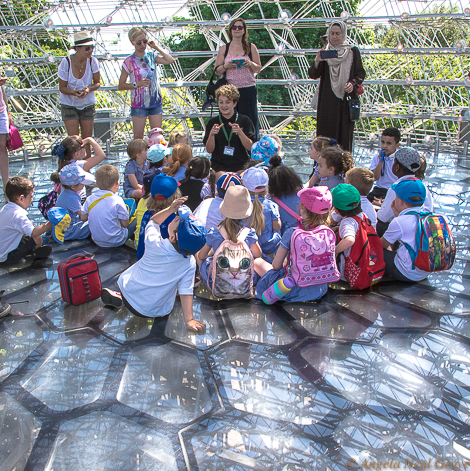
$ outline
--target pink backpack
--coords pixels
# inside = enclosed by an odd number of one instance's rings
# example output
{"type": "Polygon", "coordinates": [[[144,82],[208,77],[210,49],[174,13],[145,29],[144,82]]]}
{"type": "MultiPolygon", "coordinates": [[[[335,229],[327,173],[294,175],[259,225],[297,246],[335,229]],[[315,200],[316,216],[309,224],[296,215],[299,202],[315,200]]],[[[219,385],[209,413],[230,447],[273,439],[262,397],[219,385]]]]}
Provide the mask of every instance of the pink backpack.
{"type": "Polygon", "coordinates": [[[286,276],[291,276],[298,287],[306,287],[325,283],[338,281],[341,277],[336,264],[335,253],[335,244],[336,240],[334,232],[323,224],[310,231],[298,228],[294,230],[291,238],[290,251],[288,255],[288,261],[285,270],[286,276]]]}

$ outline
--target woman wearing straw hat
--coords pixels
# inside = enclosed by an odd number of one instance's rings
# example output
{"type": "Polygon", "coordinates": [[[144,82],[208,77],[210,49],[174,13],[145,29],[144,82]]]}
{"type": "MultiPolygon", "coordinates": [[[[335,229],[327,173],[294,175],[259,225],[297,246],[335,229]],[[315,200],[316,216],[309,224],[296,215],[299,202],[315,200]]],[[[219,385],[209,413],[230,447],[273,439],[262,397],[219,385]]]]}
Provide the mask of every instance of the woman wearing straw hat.
{"type": "MultiPolygon", "coordinates": [[[[100,86],[100,65],[97,59],[92,57],[95,42],[88,31],[80,31],[74,35],[74,43],[72,47],[75,53],[63,59],[58,69],[60,100],[62,118],[69,136],[81,134],[82,139],[92,136],[95,113],[95,92],[100,86]]],[[[87,158],[91,156],[91,147],[87,145],[87,158]]]]}
{"type": "Polygon", "coordinates": [[[134,53],[127,57],[123,63],[118,86],[118,90],[131,90],[131,114],[133,125],[134,139],[143,139],[146,122],[148,118],[151,129],[162,127],[163,102],[158,77],[158,64],[172,64],[175,60],[170,54],[153,41],[148,41],[146,29],[135,27],[128,32],[129,39],[135,49],[134,53]],[[156,51],[146,52],[147,46],[156,51]],[[126,83],[129,76],[131,83],[126,83]]]}
{"type": "Polygon", "coordinates": [[[366,75],[363,67],[359,49],[348,44],[346,23],[335,19],[328,29],[327,35],[328,42],[325,48],[319,51],[313,64],[308,71],[311,79],[320,79],[317,112],[317,135],[335,139],[343,150],[351,151],[354,127],[355,122],[350,120],[348,98],[358,98],[357,90],[362,83],[366,75]],[[327,51],[331,58],[322,58],[322,51],[327,51]],[[331,57],[334,53],[337,57],[331,57]]]}

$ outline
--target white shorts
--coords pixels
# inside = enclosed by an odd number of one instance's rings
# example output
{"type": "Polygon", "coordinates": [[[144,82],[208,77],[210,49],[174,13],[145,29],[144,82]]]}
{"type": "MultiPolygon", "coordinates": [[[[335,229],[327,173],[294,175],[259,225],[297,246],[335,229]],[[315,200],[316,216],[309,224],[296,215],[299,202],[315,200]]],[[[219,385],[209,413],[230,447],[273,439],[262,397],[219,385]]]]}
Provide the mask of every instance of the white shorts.
{"type": "Polygon", "coordinates": [[[0,134],[9,134],[9,125],[8,112],[6,106],[4,110],[0,115],[0,134]]]}

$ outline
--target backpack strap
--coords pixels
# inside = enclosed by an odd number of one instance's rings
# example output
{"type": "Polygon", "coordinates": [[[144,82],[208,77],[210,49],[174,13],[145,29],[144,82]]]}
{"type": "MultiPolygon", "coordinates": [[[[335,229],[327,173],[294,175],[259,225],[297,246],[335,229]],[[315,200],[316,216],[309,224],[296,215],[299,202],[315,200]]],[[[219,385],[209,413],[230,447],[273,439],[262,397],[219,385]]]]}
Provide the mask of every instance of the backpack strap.
{"type": "Polygon", "coordinates": [[[299,221],[302,219],[300,215],[299,215],[295,212],[279,199],[277,197],[271,196],[271,199],[277,203],[280,206],[287,212],[292,216],[294,217],[299,221]]]}
{"type": "MultiPolygon", "coordinates": [[[[245,227],[240,230],[240,231],[237,236],[237,240],[241,242],[244,242],[250,231],[250,228],[246,227],[245,227]]],[[[225,228],[219,226],[218,228],[217,228],[219,232],[224,239],[224,240],[228,240],[228,236],[226,232],[225,228]]]]}
{"type": "Polygon", "coordinates": [[[98,202],[107,197],[114,195],[111,193],[107,193],[99,198],[89,205],[88,212],[88,213],[90,212],[92,208],[96,206],[98,202]]]}
{"type": "Polygon", "coordinates": [[[415,270],[415,261],[418,256],[419,248],[421,240],[423,229],[421,222],[421,218],[432,215],[432,212],[426,211],[416,212],[418,211],[410,211],[404,215],[417,215],[418,221],[416,232],[415,241],[417,250],[415,251],[408,243],[402,243],[408,251],[411,259],[412,265],[412,269],[415,270]]]}

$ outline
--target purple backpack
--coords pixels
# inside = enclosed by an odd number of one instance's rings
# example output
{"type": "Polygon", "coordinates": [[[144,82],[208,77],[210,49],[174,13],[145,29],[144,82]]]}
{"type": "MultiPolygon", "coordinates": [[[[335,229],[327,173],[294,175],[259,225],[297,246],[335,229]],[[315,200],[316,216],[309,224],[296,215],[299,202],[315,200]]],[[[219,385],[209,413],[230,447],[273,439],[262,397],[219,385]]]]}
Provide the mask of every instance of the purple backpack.
{"type": "Polygon", "coordinates": [[[47,215],[48,211],[55,206],[58,198],[58,191],[60,187],[60,184],[56,184],[51,192],[42,197],[38,202],[38,207],[40,211],[46,220],[48,220],[47,215]]]}
{"type": "Polygon", "coordinates": [[[323,224],[310,231],[298,228],[294,230],[291,239],[290,250],[288,256],[288,261],[285,270],[286,275],[293,278],[297,286],[301,287],[305,287],[338,281],[341,277],[336,264],[335,253],[335,244],[336,240],[334,232],[323,224]]]}

